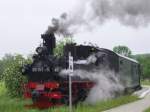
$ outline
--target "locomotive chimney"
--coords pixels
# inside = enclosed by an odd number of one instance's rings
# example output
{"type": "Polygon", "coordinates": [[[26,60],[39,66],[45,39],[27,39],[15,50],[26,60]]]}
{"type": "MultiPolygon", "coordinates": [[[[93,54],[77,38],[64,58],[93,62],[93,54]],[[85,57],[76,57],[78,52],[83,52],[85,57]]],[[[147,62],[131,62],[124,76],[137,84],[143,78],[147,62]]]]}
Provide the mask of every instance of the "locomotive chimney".
{"type": "Polygon", "coordinates": [[[41,37],[43,40],[43,45],[46,46],[49,54],[53,55],[54,51],[54,49],[56,46],[56,39],[54,33],[49,33],[51,34],[42,34],[41,37]]]}

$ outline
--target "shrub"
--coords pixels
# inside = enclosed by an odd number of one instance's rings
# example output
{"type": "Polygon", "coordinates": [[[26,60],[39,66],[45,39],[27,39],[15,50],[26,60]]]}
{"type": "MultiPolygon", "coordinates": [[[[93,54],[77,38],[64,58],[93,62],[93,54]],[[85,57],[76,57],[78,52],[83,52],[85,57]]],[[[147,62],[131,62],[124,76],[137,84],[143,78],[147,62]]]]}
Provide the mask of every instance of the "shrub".
{"type": "Polygon", "coordinates": [[[138,55],[134,56],[135,58],[136,59],[140,62],[142,70],[142,79],[150,79],[150,68],[149,70],[150,66],[150,55],[148,54],[144,54],[142,55],[138,55]]]}
{"type": "Polygon", "coordinates": [[[29,60],[24,59],[21,55],[16,55],[18,56],[14,56],[14,59],[12,61],[7,67],[4,71],[3,74],[3,76],[7,90],[9,95],[14,97],[18,97],[22,96],[23,92],[23,84],[27,81],[26,77],[23,76],[21,72],[21,67],[22,69],[23,64],[28,63],[31,61],[29,60]]]}
{"type": "Polygon", "coordinates": [[[58,41],[55,49],[54,50],[54,54],[59,57],[63,55],[63,50],[65,45],[71,43],[75,42],[74,41],[71,37],[67,37],[65,38],[61,39],[63,40],[58,41]]]}

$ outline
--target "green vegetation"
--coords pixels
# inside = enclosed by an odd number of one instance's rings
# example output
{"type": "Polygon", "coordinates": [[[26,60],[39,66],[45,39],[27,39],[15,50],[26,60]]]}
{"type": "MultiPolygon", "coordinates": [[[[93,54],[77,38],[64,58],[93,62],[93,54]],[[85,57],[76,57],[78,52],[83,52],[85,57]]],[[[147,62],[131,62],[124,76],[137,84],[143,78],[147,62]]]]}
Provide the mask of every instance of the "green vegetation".
{"type": "Polygon", "coordinates": [[[21,97],[23,92],[22,87],[23,83],[27,81],[26,79],[27,78],[22,75],[21,70],[23,65],[31,62],[31,58],[29,58],[25,59],[22,55],[16,54],[17,55],[6,54],[0,61],[0,80],[1,82],[5,82],[9,97],[10,96],[17,97],[21,97]]]}
{"type": "Polygon", "coordinates": [[[11,59],[12,61],[12,59],[11,55],[7,54],[0,60],[0,80],[4,79],[3,78],[3,76],[2,76],[4,71],[7,66],[8,65],[9,65],[11,59]]]}
{"type": "Polygon", "coordinates": [[[32,102],[28,100],[26,100],[26,101],[21,98],[14,98],[10,97],[7,93],[7,90],[4,83],[2,82],[0,82],[0,112],[39,112],[41,111],[29,110],[24,107],[25,104],[29,104],[32,102]]]}
{"type": "Polygon", "coordinates": [[[63,40],[58,41],[56,47],[54,51],[54,54],[57,56],[62,56],[63,55],[63,51],[64,47],[66,44],[74,42],[74,40],[70,37],[66,38],[61,39],[63,40]]]}
{"type": "Polygon", "coordinates": [[[146,80],[141,80],[141,84],[144,85],[149,85],[150,87],[150,80],[148,79],[144,79],[146,80]]]}
{"type": "MultiPolygon", "coordinates": [[[[102,111],[110,109],[118,106],[132,102],[137,100],[139,99],[135,96],[124,96],[114,99],[109,100],[97,103],[96,105],[91,105],[81,104],[77,106],[78,107],[74,109],[74,112],[102,112],[102,111]]],[[[57,108],[59,109],[54,109],[53,112],[61,112],[59,111],[63,112],[67,112],[64,110],[67,110],[67,108],[57,108]]]]}
{"type": "Polygon", "coordinates": [[[141,66],[142,75],[142,79],[149,79],[150,81],[150,54],[144,54],[140,55],[134,55],[133,57],[140,62],[141,66]]]}
{"type": "Polygon", "coordinates": [[[145,112],[150,112],[150,108],[149,108],[144,111],[145,112]]]}
{"type": "Polygon", "coordinates": [[[26,63],[29,63],[30,61],[31,60],[27,60],[20,55],[16,55],[15,57],[14,55],[11,61],[7,66],[3,72],[3,78],[2,78],[6,85],[6,87],[8,91],[8,95],[10,96],[17,97],[21,97],[23,92],[23,91],[22,87],[25,82],[28,81],[25,79],[27,78],[23,76],[21,72],[21,70],[22,66],[26,63]]]}
{"type": "MultiPolygon", "coordinates": [[[[13,98],[9,97],[6,91],[6,89],[4,83],[0,83],[0,112],[66,112],[68,111],[68,107],[53,108],[51,109],[40,111],[42,110],[32,109],[28,109],[23,106],[26,104],[30,104],[31,102],[32,101],[22,99],[20,98],[13,98]]],[[[106,101],[100,102],[95,105],[90,105],[82,104],[78,105],[75,109],[74,107],[74,112],[99,112],[110,109],[114,107],[120,106],[120,105],[132,102],[137,100],[139,99],[135,96],[124,96],[114,99],[106,101]]]]}
{"type": "Polygon", "coordinates": [[[120,46],[115,46],[113,49],[113,51],[117,53],[125,56],[130,57],[132,53],[130,49],[126,46],[122,46],[118,45],[120,46]]]}

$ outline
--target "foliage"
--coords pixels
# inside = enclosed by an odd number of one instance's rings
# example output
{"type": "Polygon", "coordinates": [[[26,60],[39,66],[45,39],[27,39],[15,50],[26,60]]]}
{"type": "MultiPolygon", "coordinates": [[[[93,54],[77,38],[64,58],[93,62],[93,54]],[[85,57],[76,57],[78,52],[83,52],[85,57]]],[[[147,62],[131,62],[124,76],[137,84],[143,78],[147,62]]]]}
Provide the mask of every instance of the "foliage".
{"type": "Polygon", "coordinates": [[[22,68],[23,64],[28,63],[31,61],[29,60],[24,59],[21,55],[15,55],[17,56],[13,56],[13,58],[9,64],[8,66],[7,64],[7,69],[6,67],[3,73],[3,79],[5,82],[6,87],[8,91],[8,93],[10,96],[17,97],[22,96],[23,90],[22,86],[24,85],[22,84],[26,82],[26,78],[22,75],[21,70],[21,66],[22,68]]]}
{"type": "Polygon", "coordinates": [[[6,94],[6,90],[5,83],[4,82],[0,82],[0,96],[3,96],[1,95],[6,94]]]}
{"type": "Polygon", "coordinates": [[[7,65],[8,67],[12,61],[14,57],[13,55],[9,54],[5,54],[5,55],[0,61],[0,80],[4,79],[3,78],[3,73],[6,67],[7,69],[7,65]]]}
{"type": "Polygon", "coordinates": [[[130,49],[126,46],[122,46],[118,45],[120,46],[115,46],[113,49],[113,51],[117,53],[125,56],[130,57],[132,53],[130,49]]]}
{"type": "Polygon", "coordinates": [[[147,78],[150,79],[150,54],[144,54],[142,55],[135,55],[134,58],[140,62],[141,66],[142,74],[142,78],[145,79],[147,78]]]}
{"type": "Polygon", "coordinates": [[[58,57],[63,55],[63,50],[65,45],[69,43],[72,43],[74,41],[71,37],[69,38],[64,38],[57,42],[56,49],[55,47],[54,53],[57,57],[58,55],[58,57]]]}
{"type": "Polygon", "coordinates": [[[5,88],[5,83],[4,82],[0,82],[0,112],[21,112],[19,111],[24,112],[32,112],[30,110],[26,110],[24,107],[24,104],[30,103],[30,101],[24,101],[23,99],[17,98],[10,98],[12,97],[8,96],[6,86],[5,88]]]}
{"type": "Polygon", "coordinates": [[[3,61],[1,59],[0,62],[0,80],[2,80],[2,76],[4,69],[3,61]]]}

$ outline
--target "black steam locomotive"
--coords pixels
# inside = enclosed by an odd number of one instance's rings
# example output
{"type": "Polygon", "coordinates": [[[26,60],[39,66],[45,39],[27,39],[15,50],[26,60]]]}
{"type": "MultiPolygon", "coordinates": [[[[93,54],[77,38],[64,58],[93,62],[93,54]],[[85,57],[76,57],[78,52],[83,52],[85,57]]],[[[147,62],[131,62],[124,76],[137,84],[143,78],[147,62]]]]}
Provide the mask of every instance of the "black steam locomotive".
{"type": "MultiPolygon", "coordinates": [[[[41,36],[43,40],[43,44],[40,46],[36,48],[36,54],[33,55],[33,63],[28,65],[24,66],[22,71],[24,75],[26,75],[28,79],[28,83],[25,86],[24,96],[27,98],[32,98],[34,107],[35,106],[37,106],[41,108],[45,108],[57,105],[68,104],[69,102],[69,92],[68,75],[61,76],[61,71],[64,70],[68,69],[69,64],[68,59],[69,57],[68,55],[70,52],[74,59],[74,70],[78,70],[79,69],[84,70],[88,72],[94,69],[99,69],[99,67],[103,67],[106,66],[111,70],[120,75],[120,79],[125,88],[130,88],[135,89],[140,88],[140,66],[138,62],[134,60],[117,54],[107,49],[100,48],[92,46],[86,45],[77,45],[74,43],[66,44],[64,47],[63,56],[59,57],[55,56],[54,54],[54,50],[56,46],[56,39],[53,33],[50,34],[45,34],[41,36]]],[[[90,90],[95,84],[96,83],[88,78],[82,78],[78,76],[72,76],[72,89],[73,103],[75,104],[80,101],[84,101],[86,98],[90,90]]]]}

